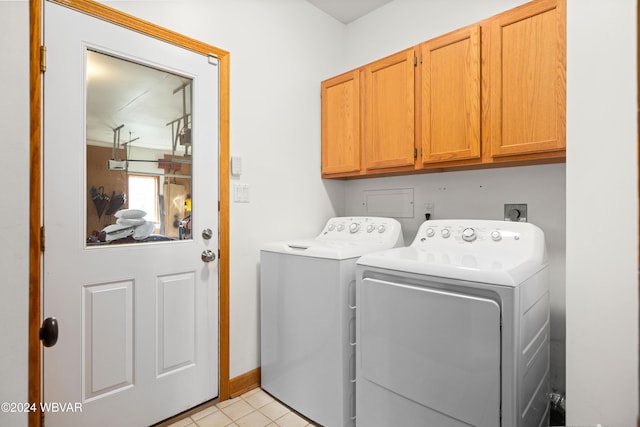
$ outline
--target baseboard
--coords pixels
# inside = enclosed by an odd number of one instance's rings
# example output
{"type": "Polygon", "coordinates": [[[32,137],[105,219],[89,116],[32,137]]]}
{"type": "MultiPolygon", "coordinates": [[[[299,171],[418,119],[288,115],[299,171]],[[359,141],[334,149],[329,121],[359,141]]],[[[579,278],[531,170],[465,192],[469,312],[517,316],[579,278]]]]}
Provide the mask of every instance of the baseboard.
{"type": "Polygon", "coordinates": [[[261,376],[260,371],[260,367],[240,375],[229,380],[230,397],[233,398],[253,389],[260,387],[260,380],[261,376]]]}

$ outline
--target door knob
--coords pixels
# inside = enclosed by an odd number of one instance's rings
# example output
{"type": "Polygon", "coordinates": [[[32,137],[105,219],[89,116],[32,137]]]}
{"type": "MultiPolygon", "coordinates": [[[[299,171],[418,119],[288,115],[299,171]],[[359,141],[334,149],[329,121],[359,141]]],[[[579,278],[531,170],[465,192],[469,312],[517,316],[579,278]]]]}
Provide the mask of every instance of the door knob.
{"type": "Polygon", "coordinates": [[[58,323],[55,317],[49,317],[44,320],[39,331],[39,337],[45,347],[50,347],[54,346],[57,342],[58,338],[58,323]]]}
{"type": "Polygon", "coordinates": [[[213,235],[213,231],[211,229],[207,228],[202,231],[202,237],[207,240],[211,239],[213,235]]]}
{"type": "Polygon", "coordinates": [[[208,250],[204,250],[201,255],[201,258],[203,262],[208,263],[214,261],[216,257],[213,251],[206,249],[208,250]]]}

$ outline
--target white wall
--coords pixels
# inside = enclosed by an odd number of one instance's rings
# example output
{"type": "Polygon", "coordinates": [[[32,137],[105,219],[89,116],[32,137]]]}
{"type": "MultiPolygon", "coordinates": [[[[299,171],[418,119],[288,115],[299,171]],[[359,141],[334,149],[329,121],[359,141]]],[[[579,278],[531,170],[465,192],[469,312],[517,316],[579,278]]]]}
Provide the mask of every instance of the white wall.
{"type": "MultiPolygon", "coordinates": [[[[29,283],[28,254],[29,232],[29,102],[28,3],[20,1],[10,2],[0,2],[0,26],[3,34],[0,38],[0,80],[3,84],[0,99],[0,128],[3,134],[0,138],[3,156],[3,165],[0,169],[0,180],[3,184],[3,195],[0,204],[0,233],[3,243],[0,250],[0,402],[27,402],[28,360],[28,307],[29,283]]],[[[0,425],[10,427],[26,426],[27,421],[26,414],[7,413],[0,411],[0,425]]]]}
{"type": "Polygon", "coordinates": [[[320,177],[320,80],[334,71],[337,64],[342,62],[344,26],[305,1],[295,0],[212,0],[208,1],[103,1],[110,6],[231,52],[230,147],[231,154],[242,158],[243,175],[238,179],[232,178],[231,183],[250,184],[250,204],[231,203],[230,339],[230,374],[232,378],[259,367],[259,294],[258,283],[259,247],[267,241],[315,235],[327,219],[343,208],[342,182],[323,182],[320,177]]]}
{"type": "Polygon", "coordinates": [[[638,259],[637,97],[636,0],[620,0],[603,5],[599,0],[568,0],[567,88],[567,385],[568,425],[586,425],[598,423],[608,426],[635,426],[638,409],[638,259]]]}

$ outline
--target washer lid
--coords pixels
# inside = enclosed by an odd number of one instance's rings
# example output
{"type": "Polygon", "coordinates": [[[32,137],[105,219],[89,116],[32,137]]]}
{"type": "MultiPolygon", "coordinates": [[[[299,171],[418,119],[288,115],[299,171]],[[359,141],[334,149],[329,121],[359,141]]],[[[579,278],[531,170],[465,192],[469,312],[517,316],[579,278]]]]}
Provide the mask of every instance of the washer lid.
{"type": "Polygon", "coordinates": [[[296,240],[277,242],[273,242],[263,245],[262,251],[272,252],[293,255],[340,260],[347,259],[358,258],[364,254],[388,249],[390,246],[380,242],[359,242],[324,240],[315,239],[315,238],[313,239],[296,240]]]}
{"type": "Polygon", "coordinates": [[[321,233],[315,238],[268,243],[262,246],[263,251],[282,253],[287,254],[340,260],[360,257],[364,254],[400,246],[404,244],[400,223],[396,220],[391,218],[371,217],[335,217],[329,219],[321,233]]]}
{"type": "Polygon", "coordinates": [[[516,223],[501,221],[462,220],[439,220],[423,222],[411,246],[404,248],[398,248],[364,256],[358,261],[359,265],[368,266],[432,276],[508,286],[515,286],[521,283],[547,265],[547,258],[543,232],[537,227],[529,223],[516,223]]]}

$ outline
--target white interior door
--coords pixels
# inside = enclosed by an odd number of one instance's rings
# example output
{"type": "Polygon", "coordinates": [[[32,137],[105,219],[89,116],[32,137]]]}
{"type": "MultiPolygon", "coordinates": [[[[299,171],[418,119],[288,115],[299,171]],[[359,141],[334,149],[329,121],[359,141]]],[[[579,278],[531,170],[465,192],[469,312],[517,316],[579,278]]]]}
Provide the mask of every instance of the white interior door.
{"type": "MultiPolygon", "coordinates": [[[[82,403],[82,412],[46,412],[46,426],[140,426],[152,424],[212,398],[218,395],[218,260],[206,262],[200,258],[205,249],[218,254],[218,65],[216,60],[106,22],[53,3],[45,2],[44,20],[47,70],[44,76],[44,216],[46,246],[44,254],[43,317],[56,316],[59,326],[58,345],[44,350],[44,402],[82,403]],[[111,177],[128,173],[106,168],[98,183],[90,183],[88,177],[107,162],[87,163],[94,146],[86,140],[100,123],[93,115],[101,100],[111,100],[112,93],[88,93],[91,78],[102,78],[100,70],[88,69],[88,50],[163,73],[165,77],[146,83],[148,89],[124,96],[128,101],[101,119],[107,135],[114,135],[120,123],[128,127],[140,111],[139,102],[175,77],[189,83],[190,91],[172,126],[169,121],[132,127],[134,133],[121,135],[122,143],[140,137],[134,145],[138,148],[165,135],[180,151],[174,158],[157,151],[162,163],[143,160],[128,162],[126,168],[157,179],[158,208],[156,234],[179,226],[181,240],[167,240],[145,235],[138,226],[133,227],[135,235],[107,243],[88,240],[90,232],[89,217],[98,210],[91,188],[103,187],[97,195],[116,196],[111,177]],[[161,200],[172,197],[164,192],[177,181],[187,182],[188,194],[180,196],[192,204],[175,214],[175,221],[167,216],[161,200]],[[180,176],[190,166],[191,178],[185,180],[180,176]],[[213,230],[213,235],[206,239],[204,229],[213,230]],[[159,136],[151,136],[155,127],[159,136]]],[[[99,228],[116,222],[115,215],[101,215],[99,228]]],[[[126,154],[131,161],[134,155],[143,157],[142,151],[129,150],[126,154]]],[[[183,91],[176,86],[169,97],[182,97],[183,91]]],[[[145,108],[163,110],[159,104],[152,102],[145,108]]],[[[119,76],[124,82],[133,72],[119,76]]],[[[133,205],[133,196],[124,192],[133,205]]]]}

